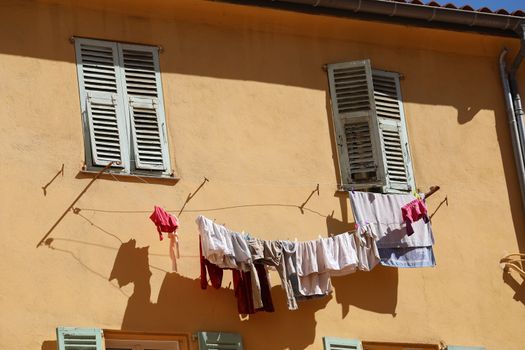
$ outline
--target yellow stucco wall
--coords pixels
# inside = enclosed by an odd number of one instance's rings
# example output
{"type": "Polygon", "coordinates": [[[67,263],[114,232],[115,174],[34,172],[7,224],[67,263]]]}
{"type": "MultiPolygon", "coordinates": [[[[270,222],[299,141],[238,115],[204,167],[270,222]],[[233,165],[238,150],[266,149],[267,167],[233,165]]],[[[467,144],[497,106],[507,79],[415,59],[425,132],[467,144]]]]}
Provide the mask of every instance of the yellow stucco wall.
{"type": "Polygon", "coordinates": [[[506,253],[525,249],[525,228],[496,58],[504,45],[516,51],[517,40],[310,15],[200,1],[4,1],[0,3],[0,211],[3,245],[0,269],[0,347],[7,349],[53,349],[55,326],[82,326],[162,332],[231,331],[242,333],[247,349],[321,349],[323,335],[381,341],[483,345],[490,349],[524,349],[525,295],[519,277],[504,278],[498,260],[506,253]],[[431,213],[447,195],[449,206],[442,205],[433,217],[438,267],[431,269],[381,269],[335,279],[333,298],[303,303],[297,312],[287,311],[277,275],[272,274],[275,314],[256,314],[246,321],[238,318],[232,289],[200,291],[199,285],[198,237],[194,218],[201,213],[235,230],[244,230],[262,238],[312,239],[352,228],[352,218],[345,195],[336,192],[337,172],[324,63],[370,58],[375,68],[401,72],[406,78],[401,82],[417,184],[422,190],[436,184],[443,189],[428,201],[431,213]],[[69,213],[51,233],[51,246],[34,247],[91,178],[79,173],[84,155],[74,49],[68,38],[76,36],[159,45],[165,49],[160,57],[172,163],[180,181],[174,184],[107,178],[97,181],[78,203],[80,213],[69,213]],[[178,274],[170,272],[167,242],[159,242],[154,226],[147,218],[155,203],[177,211],[205,177],[210,179],[188,204],[180,219],[181,255],[178,274]],[[312,196],[303,215],[298,208],[319,182],[321,194],[312,196]],[[64,164],[66,171],[49,186],[45,197],[42,188],[64,164]]]}

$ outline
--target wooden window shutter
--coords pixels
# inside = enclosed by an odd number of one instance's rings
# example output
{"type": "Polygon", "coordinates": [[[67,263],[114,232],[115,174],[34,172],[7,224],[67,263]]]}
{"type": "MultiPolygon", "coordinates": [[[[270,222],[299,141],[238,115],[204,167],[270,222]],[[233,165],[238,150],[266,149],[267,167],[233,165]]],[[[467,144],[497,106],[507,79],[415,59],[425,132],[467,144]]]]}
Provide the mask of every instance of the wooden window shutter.
{"type": "Polygon", "coordinates": [[[128,111],[133,151],[134,168],[138,169],[168,171],[169,167],[169,158],[166,131],[166,125],[159,65],[158,48],[154,47],[126,44],[118,44],[119,51],[120,67],[122,73],[124,90],[126,95],[126,107],[128,111]]]}
{"type": "Polygon", "coordinates": [[[414,185],[407,133],[399,82],[399,75],[396,73],[373,70],[373,86],[375,107],[379,130],[379,134],[381,142],[381,153],[386,183],[384,188],[384,192],[409,191],[413,189],[414,185]]]}
{"type": "Polygon", "coordinates": [[[372,86],[372,72],[369,60],[332,64],[328,65],[328,73],[332,106],[342,181],[345,188],[366,188],[373,184],[377,186],[385,184],[381,178],[379,149],[380,145],[377,128],[374,117],[374,98],[372,86]]]}
{"type": "Polygon", "coordinates": [[[57,338],[58,350],[104,350],[103,337],[103,333],[101,329],[93,328],[81,328],[61,327],[57,327],[57,338]]]}
{"type": "Polygon", "coordinates": [[[338,146],[338,153],[344,189],[352,189],[381,188],[383,192],[406,192],[414,188],[413,176],[398,75],[394,73],[372,70],[370,60],[328,64],[328,73],[335,131],[338,146]]]}
{"type": "Polygon", "coordinates": [[[86,150],[90,150],[87,157],[94,166],[104,166],[112,161],[121,163],[114,167],[124,167],[127,158],[125,114],[122,101],[122,89],[119,76],[117,47],[116,43],[86,39],[76,39],[77,66],[80,89],[80,99],[85,133],[86,150]]]}
{"type": "Polygon", "coordinates": [[[237,333],[211,332],[199,332],[198,334],[199,350],[243,350],[243,347],[241,335],[237,333]]]}
{"type": "Polygon", "coordinates": [[[472,347],[458,346],[454,346],[450,345],[446,347],[446,350],[486,350],[486,348],[484,347],[472,347]]]}
{"type": "Polygon", "coordinates": [[[361,341],[353,339],[346,339],[330,337],[323,337],[324,350],[363,350],[362,346],[361,341]]]}

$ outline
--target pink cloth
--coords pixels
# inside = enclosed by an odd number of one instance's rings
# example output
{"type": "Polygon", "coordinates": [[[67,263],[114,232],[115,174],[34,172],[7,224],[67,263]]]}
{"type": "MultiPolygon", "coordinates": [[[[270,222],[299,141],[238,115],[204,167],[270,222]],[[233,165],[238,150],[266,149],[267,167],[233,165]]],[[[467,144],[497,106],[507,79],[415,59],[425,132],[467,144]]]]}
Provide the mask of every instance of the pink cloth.
{"type": "Polygon", "coordinates": [[[415,199],[401,208],[402,213],[402,217],[405,222],[407,226],[407,233],[410,237],[414,232],[411,224],[421,219],[427,222],[429,221],[428,216],[428,212],[425,204],[422,199],[415,199]]]}
{"type": "Polygon", "coordinates": [[[177,218],[167,212],[162,208],[154,205],[154,210],[150,217],[150,218],[154,223],[156,225],[160,240],[162,241],[163,237],[162,233],[164,232],[168,233],[168,235],[170,242],[169,254],[172,261],[172,267],[173,271],[177,270],[176,258],[180,256],[178,242],[178,236],[176,231],[179,226],[177,218]]]}
{"type": "Polygon", "coordinates": [[[175,233],[179,225],[177,218],[167,212],[161,207],[155,206],[153,212],[150,217],[150,218],[154,223],[156,225],[160,240],[162,241],[163,237],[162,232],[171,233],[175,233]]]}

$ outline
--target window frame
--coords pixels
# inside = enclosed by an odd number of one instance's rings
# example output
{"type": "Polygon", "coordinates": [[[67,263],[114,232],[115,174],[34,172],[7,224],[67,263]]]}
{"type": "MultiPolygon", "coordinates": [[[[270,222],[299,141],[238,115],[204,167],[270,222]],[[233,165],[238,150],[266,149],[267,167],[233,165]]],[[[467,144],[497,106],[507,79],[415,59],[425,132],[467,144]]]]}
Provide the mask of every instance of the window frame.
{"type": "MultiPolygon", "coordinates": [[[[373,68],[370,59],[357,60],[333,63],[326,66],[332,114],[332,118],[340,178],[339,189],[343,191],[355,190],[363,190],[378,191],[385,194],[408,193],[414,191],[416,187],[413,164],[408,133],[399,73],[390,71],[373,68]],[[385,135],[382,128],[386,126],[390,133],[397,128],[397,134],[399,142],[399,150],[402,154],[406,178],[405,182],[393,181],[396,177],[388,175],[387,149],[385,145],[385,135]],[[374,79],[390,79],[391,83],[395,84],[395,89],[399,118],[387,118],[378,111],[376,92],[381,93],[374,86],[374,79]],[[358,171],[352,170],[349,149],[348,132],[353,133],[359,132],[358,138],[368,135],[371,150],[368,157],[363,157],[363,153],[352,153],[360,161],[360,167],[358,171]],[[361,182],[353,180],[354,175],[364,171],[368,174],[376,174],[368,181],[361,182]],[[338,81],[337,74],[346,74],[344,70],[355,71],[338,81]],[[363,75],[360,79],[351,77],[359,68],[363,75]],[[360,130],[364,124],[368,124],[367,134],[362,134],[360,130]],[[355,107],[360,104],[363,108],[355,107]]],[[[361,145],[354,148],[357,152],[361,152],[361,145]]],[[[397,157],[398,154],[390,152],[391,157],[397,157]]]]}
{"type": "Polygon", "coordinates": [[[87,99],[90,94],[85,87],[83,75],[83,65],[81,59],[81,44],[87,44],[109,46],[113,47],[116,85],[116,99],[120,105],[115,108],[117,116],[118,131],[121,138],[120,144],[122,164],[110,167],[106,172],[127,176],[139,176],[158,178],[176,178],[171,165],[171,161],[167,121],[160,68],[159,46],[80,37],[73,37],[74,41],[77,77],[79,89],[79,95],[84,143],[84,150],[85,164],[83,170],[87,172],[97,172],[103,169],[103,165],[96,165],[93,154],[93,140],[90,133],[90,118],[88,114],[88,106],[87,99]],[[135,165],[137,161],[132,132],[131,100],[136,99],[127,92],[122,53],[124,49],[132,49],[152,52],[156,80],[157,98],[152,98],[154,104],[158,111],[157,116],[159,127],[159,138],[161,142],[162,157],[165,170],[151,169],[140,169],[135,165]]]}
{"type": "Polygon", "coordinates": [[[189,334],[185,333],[171,333],[149,332],[127,331],[104,329],[103,332],[104,336],[105,348],[110,348],[111,344],[124,346],[128,345],[134,350],[141,350],[141,349],[133,347],[133,344],[138,345],[153,346],[153,348],[149,348],[147,349],[162,350],[190,350],[192,347],[189,334]],[[173,348],[173,344],[177,344],[175,348],[173,348]]]}

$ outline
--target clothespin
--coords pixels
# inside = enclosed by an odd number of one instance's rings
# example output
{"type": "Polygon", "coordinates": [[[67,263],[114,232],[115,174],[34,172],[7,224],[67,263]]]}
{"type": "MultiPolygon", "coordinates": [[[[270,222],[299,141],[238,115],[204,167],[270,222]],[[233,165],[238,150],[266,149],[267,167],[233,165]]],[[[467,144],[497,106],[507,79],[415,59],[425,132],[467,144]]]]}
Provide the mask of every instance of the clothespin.
{"type": "Polygon", "coordinates": [[[418,192],[414,189],[413,189],[412,193],[414,196],[415,197],[418,199],[421,199],[421,197],[418,192]]]}

